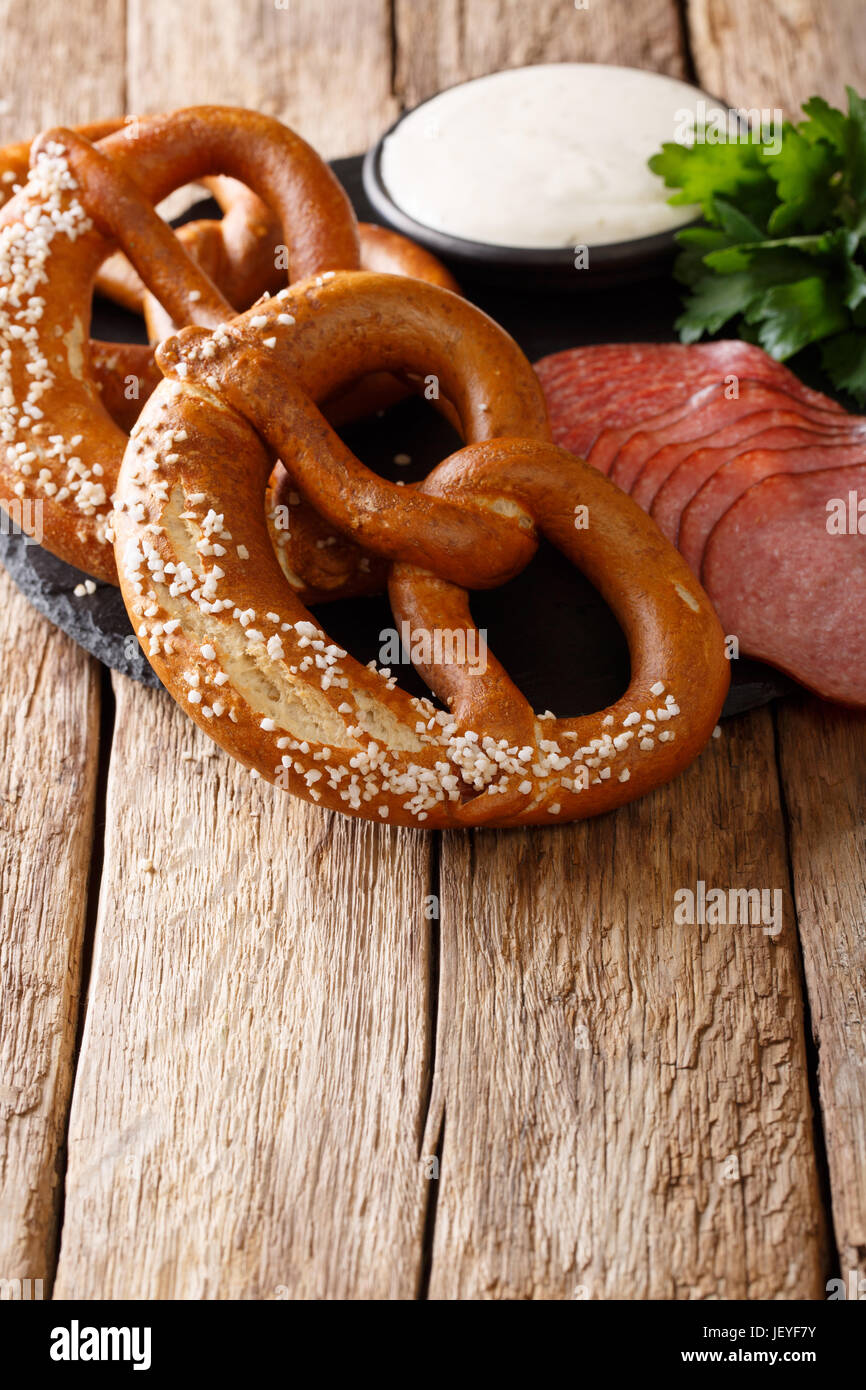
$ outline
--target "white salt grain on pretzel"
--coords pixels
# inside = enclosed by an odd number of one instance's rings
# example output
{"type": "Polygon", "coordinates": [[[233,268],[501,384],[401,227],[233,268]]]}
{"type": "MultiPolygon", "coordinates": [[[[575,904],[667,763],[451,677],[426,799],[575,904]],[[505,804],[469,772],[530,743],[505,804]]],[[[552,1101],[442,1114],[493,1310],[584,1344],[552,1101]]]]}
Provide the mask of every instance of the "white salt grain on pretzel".
{"type": "Polygon", "coordinates": [[[157,352],[166,376],[134,430],[119,479],[116,547],[123,595],[145,652],[174,697],[216,741],[260,775],[311,801],[351,814],[416,826],[547,824],[598,813],[631,799],[675,775],[696,755],[716,723],[729,679],[721,630],[705,596],[679,556],[634,504],[591,468],[551,445],[538,381],[514,343],[490,319],[450,293],[386,276],[340,272],[297,285],[213,333],[188,329],[157,352]],[[437,662],[420,668],[446,710],[402,693],[391,674],[362,667],[327,637],[284,580],[267,533],[264,494],[274,454],[281,456],[299,494],[338,531],[392,562],[390,590],[396,617],[422,633],[440,626],[472,634],[465,587],[494,586],[521,570],[536,549],[536,526],[587,572],[620,617],[632,654],[632,679],[625,695],[607,710],[573,719],[536,716],[491,654],[485,672],[437,662]],[[471,443],[444,463],[417,489],[395,487],[367,471],[338,439],[314,405],[358,375],[360,368],[436,374],[471,443]],[[589,507],[589,529],[575,528],[575,507],[589,507]]]}

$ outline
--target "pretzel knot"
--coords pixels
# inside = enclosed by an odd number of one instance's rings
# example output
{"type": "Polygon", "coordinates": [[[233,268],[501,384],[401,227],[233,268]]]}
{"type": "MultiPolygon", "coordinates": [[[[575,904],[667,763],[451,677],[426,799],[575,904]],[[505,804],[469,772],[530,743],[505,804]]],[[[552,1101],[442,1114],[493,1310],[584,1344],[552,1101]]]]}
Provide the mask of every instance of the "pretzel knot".
{"type": "Polygon", "coordinates": [[[210,736],[260,775],[300,796],[349,814],[425,827],[544,824],[596,814],[638,796],[682,770],[705,744],[719,713],[730,679],[721,630],[709,602],[684,562],[640,509],[594,469],[551,444],[540,385],[514,342],[486,316],[448,291],[387,276],[350,272],[315,277],[263,303],[212,334],[189,328],[157,350],[165,379],[148,403],[129,443],[117,488],[116,547],[122,593],[144,648],[166,687],[210,736]],[[328,639],[298,597],[274,557],[263,499],[275,454],[281,458],[299,495],[336,530],[390,563],[389,591],[396,620],[408,623],[412,640],[446,630],[464,634],[456,652],[477,650],[466,589],[498,585],[525,567],[542,532],[588,575],[611,605],[625,632],[633,661],[626,695],[603,712],[574,718],[537,717],[491,653],[483,665],[438,659],[429,641],[417,667],[446,708],[401,692],[390,672],[363,667],[328,639]],[[433,374],[459,416],[467,443],[416,488],[394,486],[366,469],[335,435],[317,405],[365,369],[433,374]]]}
{"type": "MultiPolygon", "coordinates": [[[[349,200],[329,168],[304,141],[277,121],[254,112],[218,107],[196,107],[166,115],[138,118],[105,136],[111,126],[47,132],[28,147],[0,152],[0,169],[16,178],[29,154],[29,178],[0,211],[0,479],[5,497],[32,498],[42,508],[44,545],[63,559],[101,579],[117,582],[110,527],[113,492],[127,437],[114,420],[130,421],[117,377],[131,371],[143,397],[158,383],[149,348],[89,343],[92,290],[101,265],[119,244],[149,292],[149,316],[162,322],[159,305],[174,322],[215,327],[235,315],[230,296],[244,297],[274,286],[275,252],[286,252],[282,281],[336,268],[354,269],[359,263],[359,232],[349,200]],[[175,235],[152,207],[176,187],[212,175],[227,175],[217,185],[227,209],[223,222],[202,222],[175,235]],[[95,146],[85,136],[104,136],[95,146]]],[[[448,282],[450,276],[435,259],[390,232],[370,228],[365,234],[365,253],[379,265],[448,282]]],[[[393,396],[395,381],[361,384],[393,396]]],[[[340,404],[350,411],[366,398],[357,394],[340,404]]]]}

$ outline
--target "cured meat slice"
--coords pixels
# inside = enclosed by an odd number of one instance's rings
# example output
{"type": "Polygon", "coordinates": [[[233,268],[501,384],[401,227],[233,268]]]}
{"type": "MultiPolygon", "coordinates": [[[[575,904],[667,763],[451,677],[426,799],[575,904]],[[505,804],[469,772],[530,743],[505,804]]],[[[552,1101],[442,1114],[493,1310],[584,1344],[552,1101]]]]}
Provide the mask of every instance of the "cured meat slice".
{"type": "Polygon", "coordinates": [[[707,542],[701,576],[726,632],[738,635],[741,652],[776,665],[825,698],[856,706],[866,705],[866,465],[783,475],[777,474],[749,488],[717,522],[707,542]],[[839,504],[848,524],[837,535],[828,508],[838,513],[839,504]]]}
{"type": "MultiPolygon", "coordinates": [[[[689,431],[702,428],[697,423],[703,412],[719,399],[724,399],[726,387],[718,383],[710,383],[689,396],[677,399],[673,406],[641,421],[616,428],[606,428],[597,436],[586,459],[600,471],[613,478],[623,453],[629,450],[634,440],[668,439],[679,427],[689,431]]],[[[629,488],[618,482],[625,491],[629,488]]]]}
{"type": "Polygon", "coordinates": [[[783,456],[802,448],[826,446],[834,451],[829,461],[823,454],[816,467],[832,466],[838,459],[838,452],[852,446],[860,452],[849,461],[859,462],[866,445],[866,438],[859,439],[855,436],[814,431],[807,426],[789,428],[771,429],[745,439],[738,445],[720,449],[712,445],[693,450],[673,471],[657,493],[649,511],[661,531],[675,544],[679,546],[683,517],[690,504],[717,472],[755,451],[780,455],[775,464],[767,472],[804,471],[797,467],[799,459],[792,459],[790,468],[786,467],[783,456]]]}
{"type": "Polygon", "coordinates": [[[840,406],[802,384],[789,370],[755,346],[736,339],[697,345],[665,344],[611,344],[571,349],[542,359],[535,365],[547,399],[555,442],[585,458],[602,429],[627,427],[631,429],[694,395],[705,387],[722,384],[731,376],[773,384],[807,404],[845,414],[840,406]]]}
{"type": "Polygon", "coordinates": [[[777,475],[833,470],[843,475],[846,467],[866,466],[866,441],[844,447],[805,441],[802,446],[786,447],[775,436],[784,432],[771,431],[772,447],[754,447],[716,469],[704,484],[692,497],[680,516],[676,543],[690,567],[699,575],[705,545],[715,525],[743,493],[762,480],[777,475]]]}
{"type": "Polygon", "coordinates": [[[610,476],[632,495],[645,510],[649,510],[658,491],[677,465],[694,451],[697,441],[714,448],[730,447],[767,428],[805,425],[841,437],[866,431],[859,422],[838,412],[801,403],[787,393],[752,381],[740,382],[739,399],[729,400],[720,387],[721,395],[707,400],[702,408],[696,409],[693,417],[683,416],[667,429],[650,429],[636,431],[619,452],[610,476]]]}

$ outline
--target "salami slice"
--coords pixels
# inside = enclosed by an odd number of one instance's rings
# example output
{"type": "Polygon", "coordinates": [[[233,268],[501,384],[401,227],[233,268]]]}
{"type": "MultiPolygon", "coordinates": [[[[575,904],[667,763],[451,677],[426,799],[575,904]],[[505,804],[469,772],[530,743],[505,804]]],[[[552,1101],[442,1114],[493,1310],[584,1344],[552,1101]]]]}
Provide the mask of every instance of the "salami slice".
{"type": "MultiPolygon", "coordinates": [[[[768,430],[746,438],[739,444],[721,448],[711,445],[694,450],[681,461],[658,491],[649,511],[661,531],[675,544],[679,546],[683,517],[692,502],[718,471],[738,461],[748,454],[760,450],[771,459],[802,447],[826,445],[833,448],[834,454],[829,460],[823,455],[818,467],[832,466],[837,460],[837,450],[852,446],[862,451],[866,442],[850,435],[821,433],[804,426],[768,430]]],[[[768,470],[767,476],[774,472],[798,471],[796,457],[788,469],[781,457],[768,470]]]]}
{"type": "MultiPolygon", "coordinates": [[[[660,435],[667,439],[681,426],[690,432],[705,408],[724,394],[727,388],[717,383],[710,383],[689,396],[679,397],[671,407],[640,421],[615,428],[606,428],[597,436],[586,459],[600,471],[611,477],[618,471],[621,457],[636,440],[656,440],[660,435]]],[[[627,491],[628,486],[618,482],[627,491]]]]}
{"type": "Polygon", "coordinates": [[[787,369],[757,347],[735,339],[699,345],[663,344],[611,344],[571,349],[542,359],[535,366],[546,395],[555,442],[585,458],[602,429],[632,428],[694,395],[705,387],[722,384],[730,377],[760,381],[777,386],[806,404],[844,413],[836,403],[805,386],[787,369]]]}
{"type": "Polygon", "coordinates": [[[769,431],[773,447],[754,447],[719,467],[693,497],[681,515],[676,544],[695,573],[699,575],[705,544],[715,525],[744,492],[763,479],[776,475],[802,473],[832,469],[843,473],[846,467],[866,466],[866,442],[841,447],[824,443],[799,439],[792,441],[793,447],[786,446],[782,431],[769,431]]]}
{"type": "Polygon", "coordinates": [[[707,401],[691,420],[686,415],[668,429],[637,431],[619,453],[612,477],[624,487],[645,510],[650,510],[657,493],[674,471],[694,450],[698,441],[715,448],[728,448],[768,428],[804,425],[844,439],[864,428],[838,412],[801,403],[787,393],[754,381],[741,382],[739,400],[729,400],[720,387],[721,396],[707,401]]]}
{"type": "Polygon", "coordinates": [[[825,698],[856,706],[866,705],[866,465],[783,475],[777,474],[749,488],[717,522],[706,544],[701,579],[717,609],[725,632],[738,635],[741,652],[777,666],[825,698]]]}

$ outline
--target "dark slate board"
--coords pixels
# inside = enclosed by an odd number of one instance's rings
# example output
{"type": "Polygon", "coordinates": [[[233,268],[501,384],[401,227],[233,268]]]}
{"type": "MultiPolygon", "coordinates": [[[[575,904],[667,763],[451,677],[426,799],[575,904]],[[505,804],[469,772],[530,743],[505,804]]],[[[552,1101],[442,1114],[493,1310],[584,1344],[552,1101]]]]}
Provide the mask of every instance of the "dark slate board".
{"type": "MultiPolygon", "coordinates": [[[[543,543],[535,560],[519,577],[499,589],[473,595],[473,616],[496,654],[536,709],[569,715],[593,711],[615,700],[628,686],[628,649],[614,617],[589,583],[553,548],[543,543]]],[[[677,291],[668,277],[571,296],[521,292],[520,288],[469,284],[463,278],[464,291],[513,335],[531,360],[568,347],[604,341],[667,341],[677,312],[677,291]]],[[[17,535],[0,535],[0,557],[14,581],[37,609],[108,666],[150,686],[160,684],[136,642],[117,588],[99,583],[94,595],[75,599],[73,589],[87,577],[17,535]]],[[[460,442],[449,426],[424,403],[407,399],[382,418],[355,424],[341,433],[361,459],[384,476],[409,482],[422,478],[460,442]],[[394,466],[394,454],[409,454],[411,466],[394,466]]],[[[331,637],[364,663],[379,656],[380,632],[395,625],[386,596],[323,605],[317,615],[331,637]]],[[[743,660],[733,663],[731,689],[723,714],[730,715],[764,703],[795,688],[787,678],[760,663],[743,660]]],[[[95,302],[93,333],[109,340],[144,340],[137,318],[103,301],[95,302]]],[[[333,163],[361,218],[375,220],[361,188],[361,157],[333,163]]],[[[417,695],[429,693],[411,667],[401,667],[400,684],[417,695]]],[[[186,217],[216,214],[216,205],[198,204],[186,217]]]]}

